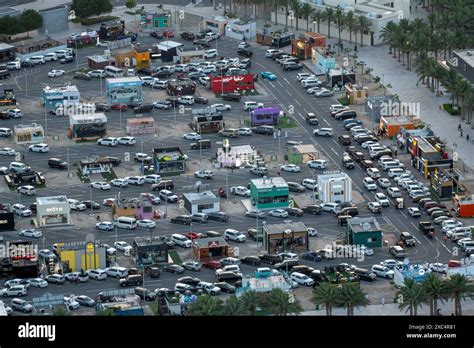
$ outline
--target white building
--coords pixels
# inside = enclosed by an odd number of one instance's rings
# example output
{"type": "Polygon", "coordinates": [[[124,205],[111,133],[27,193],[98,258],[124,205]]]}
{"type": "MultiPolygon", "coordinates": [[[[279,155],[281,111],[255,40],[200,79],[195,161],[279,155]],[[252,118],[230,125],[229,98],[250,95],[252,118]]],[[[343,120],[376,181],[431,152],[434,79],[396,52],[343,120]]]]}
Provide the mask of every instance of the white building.
{"type": "Polygon", "coordinates": [[[322,202],[326,203],[331,202],[340,203],[347,202],[351,202],[352,198],[352,179],[345,173],[336,172],[320,175],[318,175],[318,180],[319,198],[322,202]]]}
{"type": "Polygon", "coordinates": [[[69,203],[66,196],[53,196],[49,197],[36,197],[37,209],[37,222],[38,226],[45,227],[49,226],[62,225],[67,225],[71,224],[70,207],[69,203]]]}
{"type": "Polygon", "coordinates": [[[52,108],[54,109],[60,106],[64,106],[72,104],[78,104],[80,101],[80,93],[75,85],[66,85],[64,86],[48,86],[44,87],[43,92],[42,101],[46,108],[52,108]]]}
{"type": "Polygon", "coordinates": [[[183,193],[184,202],[184,206],[191,214],[216,212],[220,211],[220,200],[215,194],[210,191],[207,191],[199,193],[183,193]]]}
{"type": "MultiPolygon", "coordinates": [[[[382,43],[381,34],[381,30],[391,21],[397,24],[401,18],[410,18],[410,0],[311,0],[302,0],[301,3],[309,3],[318,11],[324,12],[326,8],[334,8],[341,7],[346,13],[353,11],[356,16],[365,16],[371,23],[370,30],[364,33],[363,44],[372,46],[382,43]]],[[[278,24],[284,24],[288,23],[288,27],[296,27],[296,16],[291,20],[291,11],[287,22],[285,6],[280,6],[276,14],[278,24]]],[[[321,21],[320,25],[319,34],[328,35],[328,26],[326,21],[321,21]]],[[[338,38],[338,29],[336,23],[331,23],[331,38],[338,38]]],[[[306,26],[306,20],[302,17],[298,19],[298,26],[300,30],[305,30],[306,26]]],[[[350,36],[346,27],[341,33],[341,39],[348,41],[350,36]]],[[[352,33],[352,40],[354,43],[357,37],[357,44],[360,44],[360,33],[352,33]]],[[[309,27],[313,31],[317,31],[317,23],[310,20],[309,27]]],[[[275,12],[271,12],[271,19],[273,23],[275,20],[275,12]]]]}

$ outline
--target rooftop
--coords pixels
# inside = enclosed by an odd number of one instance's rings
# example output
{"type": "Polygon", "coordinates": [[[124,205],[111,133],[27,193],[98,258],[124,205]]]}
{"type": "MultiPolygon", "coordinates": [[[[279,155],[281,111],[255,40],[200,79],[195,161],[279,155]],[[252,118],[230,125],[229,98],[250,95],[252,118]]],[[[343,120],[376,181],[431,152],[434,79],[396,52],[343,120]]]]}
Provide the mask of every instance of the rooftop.
{"type": "Polygon", "coordinates": [[[5,43],[0,43],[0,51],[6,51],[10,50],[15,49],[15,46],[10,45],[5,43]]]}
{"type": "Polygon", "coordinates": [[[271,178],[265,178],[251,179],[252,184],[258,189],[273,188],[288,188],[288,186],[284,178],[278,177],[273,177],[271,178]]]}
{"type": "Polygon", "coordinates": [[[134,240],[134,245],[141,247],[141,246],[160,245],[165,244],[166,242],[166,238],[163,236],[159,236],[161,237],[152,237],[154,238],[146,237],[136,237],[134,240]]]}
{"type": "Polygon", "coordinates": [[[394,125],[413,124],[413,120],[414,121],[412,116],[382,116],[382,119],[389,125],[394,125]]]}
{"type": "Polygon", "coordinates": [[[372,216],[371,217],[367,217],[361,218],[362,217],[357,217],[347,220],[348,225],[351,229],[353,233],[363,232],[370,231],[381,231],[381,228],[379,224],[376,219],[372,216]]]}
{"type": "Polygon", "coordinates": [[[43,91],[47,93],[58,92],[63,92],[70,91],[68,92],[74,91],[78,92],[77,86],[73,85],[54,86],[49,86],[49,85],[45,87],[44,87],[43,91]]]}
{"type": "Polygon", "coordinates": [[[433,152],[438,152],[434,146],[424,137],[415,137],[416,140],[419,148],[424,152],[422,153],[433,152]]]}
{"type": "Polygon", "coordinates": [[[106,56],[100,55],[91,55],[93,56],[88,56],[87,58],[97,63],[107,62],[111,59],[104,57],[106,56]]]}
{"type": "Polygon", "coordinates": [[[207,201],[212,202],[219,201],[219,200],[213,192],[209,191],[206,191],[198,193],[194,192],[188,193],[183,193],[183,195],[187,200],[191,202],[194,201],[207,201]]]}
{"type": "Polygon", "coordinates": [[[318,152],[313,144],[305,144],[303,145],[298,145],[293,147],[293,151],[297,152],[301,154],[314,154],[318,152]]]}
{"type": "Polygon", "coordinates": [[[319,179],[322,181],[327,181],[339,179],[346,179],[350,177],[344,172],[335,171],[333,172],[323,172],[326,174],[318,175],[318,179],[319,179]]]}
{"type": "Polygon", "coordinates": [[[181,46],[183,46],[183,44],[181,43],[169,40],[165,41],[163,41],[158,44],[155,45],[158,49],[167,51],[166,50],[174,48],[181,46]]]}
{"type": "Polygon", "coordinates": [[[282,234],[286,232],[284,231],[299,232],[303,232],[307,231],[307,228],[303,222],[294,222],[290,223],[270,224],[263,225],[263,229],[268,233],[266,234],[282,234]]]}
{"type": "Polygon", "coordinates": [[[70,115],[70,119],[71,123],[79,124],[94,123],[103,122],[107,122],[107,118],[105,114],[102,112],[103,113],[84,114],[70,115]]]}
{"type": "Polygon", "coordinates": [[[68,5],[68,6],[72,4],[72,0],[49,0],[45,1],[44,0],[40,1],[37,1],[29,2],[25,4],[12,7],[12,8],[17,10],[22,11],[29,9],[32,9],[37,11],[49,9],[54,8],[60,6],[68,5]]]}
{"type": "Polygon", "coordinates": [[[107,78],[106,81],[108,83],[116,83],[114,84],[123,83],[127,83],[140,82],[141,84],[142,80],[137,76],[132,76],[130,77],[112,78],[107,78]]]}
{"type": "Polygon", "coordinates": [[[453,52],[459,56],[459,57],[471,67],[474,67],[474,49],[468,49],[464,50],[455,51],[453,52]]]}
{"type": "Polygon", "coordinates": [[[40,205],[56,204],[61,203],[66,203],[67,201],[67,197],[65,196],[52,196],[50,197],[37,197],[36,200],[37,204],[40,205]]]}
{"type": "Polygon", "coordinates": [[[194,243],[198,248],[208,247],[212,244],[217,244],[217,246],[222,247],[227,246],[228,244],[223,237],[211,237],[209,238],[200,238],[194,239],[194,243]]]}

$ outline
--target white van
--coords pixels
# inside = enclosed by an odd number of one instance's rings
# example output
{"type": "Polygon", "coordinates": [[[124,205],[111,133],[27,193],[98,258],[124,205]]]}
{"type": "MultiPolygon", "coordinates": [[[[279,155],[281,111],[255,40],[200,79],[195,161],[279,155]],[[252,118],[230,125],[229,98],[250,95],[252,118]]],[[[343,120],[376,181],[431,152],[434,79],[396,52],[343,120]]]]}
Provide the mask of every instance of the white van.
{"type": "Polygon", "coordinates": [[[193,105],[195,102],[194,97],[192,96],[182,96],[178,98],[178,103],[183,104],[189,105],[193,105]]]}
{"type": "Polygon", "coordinates": [[[388,170],[388,176],[392,178],[399,176],[405,173],[405,170],[403,168],[397,167],[396,168],[392,168],[388,170]]]}
{"type": "Polygon", "coordinates": [[[129,230],[136,229],[137,225],[137,221],[135,218],[127,217],[118,217],[120,218],[114,219],[114,223],[117,228],[127,229],[129,230]]]}
{"type": "Polygon", "coordinates": [[[118,278],[122,278],[127,277],[128,273],[128,272],[127,268],[121,267],[110,267],[105,269],[107,276],[118,278]]]}
{"type": "Polygon", "coordinates": [[[8,137],[12,135],[12,132],[10,128],[0,128],[0,137],[8,137]]]}
{"type": "Polygon", "coordinates": [[[36,64],[45,64],[45,61],[44,56],[40,55],[42,56],[34,56],[28,59],[30,60],[27,60],[31,63],[36,64]]]}
{"type": "Polygon", "coordinates": [[[187,248],[191,248],[192,244],[191,240],[189,240],[186,236],[178,234],[172,234],[171,239],[174,243],[182,247],[187,248]]]}
{"type": "Polygon", "coordinates": [[[303,186],[310,190],[318,189],[317,188],[317,181],[313,179],[305,179],[301,182],[302,186],[303,186]]]}
{"type": "Polygon", "coordinates": [[[56,53],[52,52],[51,53],[47,53],[44,57],[44,60],[47,61],[57,61],[58,57],[56,53]]]}
{"type": "Polygon", "coordinates": [[[9,70],[20,70],[21,68],[21,62],[18,60],[10,62],[9,61],[6,65],[6,68],[9,70]]]}
{"type": "Polygon", "coordinates": [[[109,66],[111,65],[107,66],[106,66],[104,70],[105,70],[106,76],[115,77],[113,78],[123,77],[123,70],[114,66],[109,66]]]}

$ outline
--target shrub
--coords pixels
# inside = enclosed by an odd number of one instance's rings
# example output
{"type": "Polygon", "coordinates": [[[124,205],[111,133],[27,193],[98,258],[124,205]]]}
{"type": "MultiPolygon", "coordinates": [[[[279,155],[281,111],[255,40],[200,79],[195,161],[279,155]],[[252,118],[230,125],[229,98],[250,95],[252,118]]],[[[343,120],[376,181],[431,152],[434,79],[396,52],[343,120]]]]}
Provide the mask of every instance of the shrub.
{"type": "Polygon", "coordinates": [[[100,16],[102,17],[89,18],[85,18],[81,19],[81,24],[86,26],[104,22],[115,20],[119,19],[119,17],[113,16],[100,16]]]}
{"type": "Polygon", "coordinates": [[[446,111],[451,115],[460,115],[461,109],[461,108],[462,107],[458,106],[454,109],[453,110],[453,105],[448,103],[449,104],[443,104],[443,107],[445,111],[446,111]]]}

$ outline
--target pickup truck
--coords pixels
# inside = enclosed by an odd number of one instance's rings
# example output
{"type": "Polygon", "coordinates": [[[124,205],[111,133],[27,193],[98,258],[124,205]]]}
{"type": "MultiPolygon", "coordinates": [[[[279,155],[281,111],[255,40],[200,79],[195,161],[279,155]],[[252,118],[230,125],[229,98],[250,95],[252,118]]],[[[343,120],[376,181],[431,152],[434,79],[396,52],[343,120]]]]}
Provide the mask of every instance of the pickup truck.
{"type": "Polygon", "coordinates": [[[431,222],[427,221],[423,221],[419,222],[419,231],[423,233],[430,238],[434,238],[435,230],[434,226],[431,222]]]}

